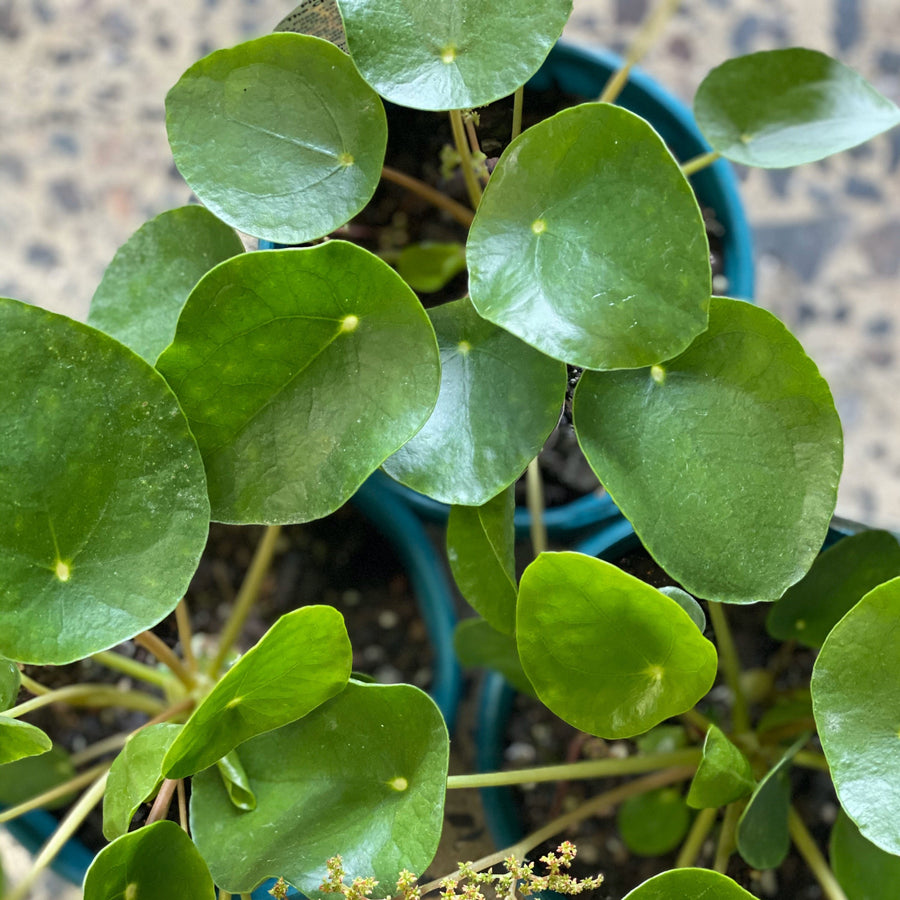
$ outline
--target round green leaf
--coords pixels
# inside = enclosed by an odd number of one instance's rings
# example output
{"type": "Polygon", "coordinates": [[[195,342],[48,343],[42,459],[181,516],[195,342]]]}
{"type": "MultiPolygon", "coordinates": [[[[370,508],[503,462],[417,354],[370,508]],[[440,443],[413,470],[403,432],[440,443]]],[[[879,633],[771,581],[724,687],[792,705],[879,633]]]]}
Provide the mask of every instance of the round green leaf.
{"type": "Polygon", "coordinates": [[[537,71],[563,30],[572,8],[571,0],[435,0],[381,0],[376,5],[367,0],[338,0],[350,54],[365,79],[386,99],[411,108],[438,110],[463,109],[481,106],[511,94],[537,71]]]}
{"type": "Polygon", "coordinates": [[[383,465],[393,478],[420,492],[445,503],[475,506],[485,503],[518,478],[531,460],[535,457],[559,420],[566,389],[566,366],[543,355],[504,330],[479,317],[467,298],[440,306],[430,312],[441,353],[441,384],[437,406],[423,428],[383,465]]]}
{"type": "Polygon", "coordinates": [[[713,685],[717,660],[714,646],[701,635],[685,611],[660,592],[610,564],[580,553],[543,553],[524,571],[519,587],[516,636],[522,665],[538,696],[553,712],[579,729],[604,738],[624,738],[643,733],[661,721],[690,709],[713,685]]]}
{"type": "Polygon", "coordinates": [[[900,855],[900,740],[900,628],[896,625],[900,614],[900,578],[896,578],[870,591],[834,627],[825,641],[814,666],[811,684],[814,713],[819,735],[841,805],[866,838],[887,853],[900,855]]]}
{"type": "Polygon", "coordinates": [[[242,656],[197,707],[167,752],[163,770],[168,778],[183,778],[210,766],[248,739],[299,719],[345,688],[351,674],[352,652],[342,614],[331,606],[306,606],[281,616],[254,647],[242,656]]]}
{"type": "Polygon", "coordinates": [[[573,400],[575,429],[587,460],[657,562],[691,594],[712,600],[745,603],[775,599],[806,573],[822,545],[834,507],[842,457],[841,427],[830,390],[798,342],[772,314],[741,301],[713,298],[709,329],[683,354],[663,365],[628,372],[584,373],[573,400]]]}
{"type": "Polygon", "coordinates": [[[406,246],[400,253],[396,263],[397,271],[410,287],[419,292],[428,293],[440,290],[456,275],[466,269],[465,250],[464,245],[453,243],[423,243],[406,246]]]}
{"type": "Polygon", "coordinates": [[[156,624],[175,608],[196,568],[208,532],[209,510],[201,458],[177,401],[161,377],[150,365],[112,338],[65,317],[12,300],[0,299],[0,380],[6,387],[0,396],[0,617],[0,652],[21,662],[63,664],[115,645],[156,624]]]}
{"type": "Polygon", "coordinates": [[[215,900],[216,891],[207,866],[188,834],[173,821],[160,821],[118,838],[98,853],[85,875],[84,888],[84,900],[170,900],[174,897],[190,898],[194,900],[215,900]]]}
{"type": "Polygon", "coordinates": [[[302,243],[325,235],[352,218],[370,200],[380,179],[387,139],[386,116],[378,96],[362,79],[347,56],[328,41],[305,35],[278,32],[211,54],[190,67],[166,97],[168,136],[176,166],[203,203],[222,220],[252,235],[281,243],[302,243]]]}
{"type": "Polygon", "coordinates": [[[697,809],[721,807],[751,793],[756,785],[749,762],[741,752],[717,726],[713,725],[708,730],[704,743],[702,758],[692,782],[686,801],[689,806],[697,809]]]}
{"type": "Polygon", "coordinates": [[[709,250],[702,218],[694,193],[669,150],[648,123],[631,112],[612,105],[592,103],[568,109],[526,130],[506,149],[493,172],[470,231],[467,246],[472,301],[480,314],[552,357],[591,369],[618,369],[650,365],[678,354],[706,327],[710,292],[709,250]]]}
{"type": "Polygon", "coordinates": [[[91,302],[88,323],[122,342],[152,364],[171,341],[180,311],[193,287],[206,272],[222,261],[243,252],[243,245],[235,232],[201,206],[188,206],[165,212],[140,227],[118,251],[106,270],[91,302]]]}
{"type": "Polygon", "coordinates": [[[10,763],[20,759],[45,753],[51,749],[52,743],[49,737],[37,727],[17,719],[0,716],[0,765],[10,763]]]}
{"type": "Polygon", "coordinates": [[[624,900],[686,900],[690,898],[706,900],[756,900],[753,896],[726,876],[708,869],[680,868],[665,872],[650,879],[627,894],[624,900]]]}
{"type": "Polygon", "coordinates": [[[250,893],[264,878],[282,876],[311,899],[324,896],[318,889],[326,873],[325,862],[339,852],[348,878],[373,876],[383,884],[393,884],[402,868],[421,873],[432,860],[441,831],[449,749],[447,730],[439,710],[426,694],[408,685],[372,685],[351,682],[344,692],[296,722],[248,741],[240,749],[241,760],[258,803],[255,809],[244,813],[233,806],[214,768],[194,776],[191,800],[191,830],[220,887],[233,893],[250,893]]]}
{"type": "Polygon", "coordinates": [[[900,575],[900,541],[887,531],[867,531],[844,538],[818,556],[808,574],[773,605],[767,618],[767,628],[773,636],[782,640],[795,639],[808,646],[819,648],[831,629],[865,594],[880,584],[900,575]]]}
{"type": "Polygon", "coordinates": [[[13,661],[0,657],[0,712],[7,710],[16,703],[20,684],[20,673],[18,667],[13,661]]]}
{"type": "Polygon", "coordinates": [[[363,249],[339,240],[310,248],[242,254],[216,267],[201,280],[186,303],[172,344],[159,358],[158,366],[178,396],[200,446],[206,466],[214,518],[222,521],[272,523],[304,522],[327,515],[344,503],[376,468],[418,430],[431,413],[439,390],[439,360],[434,333],[418,299],[389,266],[363,249]]]}
{"type": "Polygon", "coordinates": [[[169,723],[161,723],[141,729],[133,734],[113,762],[109,773],[103,803],[103,833],[107,840],[112,841],[128,832],[132,818],[140,805],[154,794],[163,780],[163,759],[168,748],[177,736],[182,726],[169,723]]]}
{"type": "Polygon", "coordinates": [[[702,608],[693,596],[681,589],[675,586],[665,586],[658,588],[660,592],[676,602],[681,608],[685,610],[702,634],[706,628],[706,616],[702,608]]]}
{"type": "Polygon", "coordinates": [[[694,108],[696,122],[713,148],[729,159],[746,165],[772,168],[792,166],[814,161],[857,145],[900,123],[900,110],[850,68],[820,52],[800,47],[759,52],[729,60],[710,72],[695,93],[694,108]]]}
{"type": "Polygon", "coordinates": [[[845,892],[849,900],[895,900],[900,877],[900,856],[887,853],[864,838],[849,817],[841,812],[831,832],[830,847],[830,858],[834,873],[845,892]]]}
{"type": "Polygon", "coordinates": [[[629,798],[622,803],[617,813],[617,825],[624,843],[635,854],[648,857],[663,855],[678,846],[690,826],[690,813],[679,790],[670,787],[656,790],[629,798]]]}

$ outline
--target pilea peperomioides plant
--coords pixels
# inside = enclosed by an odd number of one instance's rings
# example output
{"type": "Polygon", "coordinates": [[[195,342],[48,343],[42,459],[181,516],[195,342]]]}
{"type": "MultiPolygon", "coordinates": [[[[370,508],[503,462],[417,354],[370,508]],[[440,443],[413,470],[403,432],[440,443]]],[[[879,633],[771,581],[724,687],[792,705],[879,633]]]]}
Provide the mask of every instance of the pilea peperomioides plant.
{"type": "MultiPolygon", "coordinates": [[[[757,869],[779,865],[791,834],[831,899],[845,896],[788,799],[791,762],[830,769],[843,807],[832,856],[849,897],[859,897],[876,865],[896,869],[900,846],[899,550],[889,534],[850,537],[816,560],[833,514],[842,455],[840,425],[828,387],[792,335],[765,310],[713,295],[705,224],[687,176],[723,156],[753,166],[793,166],[848,148],[900,122],[900,111],[849,69],[809,49],[764,52],[722,64],[701,84],[694,109],[713,151],[680,164],[647,121],[612,104],[620,78],[595,102],[576,104],[520,132],[523,87],[556,42],[570,11],[570,0],[337,0],[347,51],[314,35],[275,33],[205,57],[188,70],[167,96],[167,127],[176,164],[204,206],[169,211],[142,227],[116,255],[96,293],[87,325],[14,300],[0,300],[0,424],[0,781],[14,782],[52,743],[26,716],[53,701],[122,706],[147,714],[145,726],[78,755],[80,771],[55,748],[56,775],[4,813],[2,821],[86,787],[11,900],[19,900],[103,793],[106,846],[84,880],[87,899],[248,895],[272,877],[311,896],[372,894],[375,880],[411,897],[439,842],[446,789],[556,778],[642,775],[594,798],[570,820],[693,778],[686,803],[698,810],[677,867],[633,888],[632,900],[751,896],[722,873],[734,848],[757,869]],[[672,717],[687,717],[695,745],[539,771],[447,777],[449,734],[435,702],[414,686],[368,684],[352,677],[350,645],[341,615],[323,604],[290,611],[236,662],[231,652],[275,549],[279,526],[331,515],[380,467],[403,484],[452,506],[447,550],[459,585],[484,620],[466,623],[462,645],[471,660],[503,665],[560,717],[594,736],[633,739],[672,717]],[[683,588],[660,591],[585,553],[545,552],[537,498],[532,503],[536,557],[518,582],[513,567],[512,484],[533,462],[565,403],[568,366],[583,370],[573,400],[574,429],[587,460],[653,557],[683,588]],[[441,282],[468,265],[468,294],[429,312],[391,264],[345,238],[383,177],[404,184],[468,230],[464,248],[418,246],[417,275],[441,282]],[[781,718],[778,740],[752,719],[726,617],[726,605],[773,601],[772,634],[822,646],[809,692],[781,718]],[[209,657],[194,658],[184,595],[213,522],[269,525],[224,633],[209,657]],[[383,169],[388,126],[382,100],[449,116],[469,207],[410,176],[383,169]],[[90,656],[145,685],[127,692],[85,683],[50,691],[27,665],[60,665],[90,656]],[[478,119],[467,111],[515,95],[509,144],[490,167],[478,153],[478,119]],[[722,668],[732,697],[731,713],[715,723],[696,710],[722,668]],[[715,872],[692,867],[724,806],[715,872]],[[183,649],[178,656],[149,630],[175,610],[183,649]],[[131,662],[110,649],[135,636],[162,667],[131,662]],[[264,241],[293,247],[246,253],[233,228],[264,241]],[[149,824],[128,832],[136,809],[152,799],[149,824]],[[705,617],[694,596],[707,602],[716,642],[704,637],[705,617]],[[177,793],[182,827],[162,820],[177,793]]],[[[506,875],[479,875],[503,854],[465,868],[442,887],[445,898],[475,897],[486,883],[542,888],[521,860],[549,831],[515,845],[506,875]]],[[[548,877],[558,890],[597,886],[567,882],[554,855],[548,877]]]]}

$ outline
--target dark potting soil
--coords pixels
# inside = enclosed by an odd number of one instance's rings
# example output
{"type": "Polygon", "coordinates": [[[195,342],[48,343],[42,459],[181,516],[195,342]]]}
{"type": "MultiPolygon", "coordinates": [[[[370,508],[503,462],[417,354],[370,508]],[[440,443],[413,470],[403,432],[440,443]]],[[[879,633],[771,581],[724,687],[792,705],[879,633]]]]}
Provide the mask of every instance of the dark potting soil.
{"type": "MultiPolygon", "coordinates": [[[[626,740],[608,741],[583,733],[561,720],[537,700],[517,693],[506,729],[505,768],[513,769],[587,759],[622,757],[636,753],[636,743],[626,740]]],[[[678,849],[658,857],[636,856],[623,842],[616,823],[616,810],[612,808],[551,839],[528,855],[535,860],[555,848],[563,838],[574,841],[579,851],[571,872],[581,878],[603,872],[605,883],[592,895],[601,900],[618,900],[643,881],[675,866],[678,849]]],[[[765,632],[766,603],[727,609],[739,656],[745,668],[766,666],[773,658],[776,662],[775,688],[785,693],[808,681],[815,654],[802,648],[788,653],[765,632]]],[[[625,777],[563,783],[530,784],[513,789],[523,834],[528,834],[600,793],[631,780],[625,777]]],[[[727,873],[755,896],[783,900],[816,900],[824,895],[808,868],[793,846],[780,868],[762,872],[753,870],[734,852],[727,873]]],[[[827,859],[828,834],[839,809],[832,784],[827,774],[794,766],[791,773],[792,801],[827,859]]],[[[615,562],[620,568],[656,587],[676,584],[641,548],[615,562]]],[[[718,683],[701,709],[715,720],[728,722],[728,690],[718,683]]],[[[712,867],[721,815],[695,864],[712,867]]],[[[689,781],[675,787],[686,795],[689,781]]]]}

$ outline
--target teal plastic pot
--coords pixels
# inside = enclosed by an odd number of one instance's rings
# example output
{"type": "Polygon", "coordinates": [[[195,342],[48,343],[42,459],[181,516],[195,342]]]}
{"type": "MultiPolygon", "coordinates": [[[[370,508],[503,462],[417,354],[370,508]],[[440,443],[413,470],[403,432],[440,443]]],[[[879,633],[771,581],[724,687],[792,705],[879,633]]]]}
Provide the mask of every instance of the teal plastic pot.
{"type": "MultiPolygon", "coordinates": [[[[390,491],[383,491],[378,482],[369,481],[363,486],[351,501],[391,545],[407,572],[434,654],[433,666],[434,676],[430,694],[440,709],[452,734],[462,691],[462,676],[453,648],[453,632],[455,627],[454,596],[445,565],[416,515],[390,491]]],[[[58,826],[58,820],[47,811],[36,810],[5,826],[21,844],[34,855],[58,826]]],[[[54,861],[53,868],[60,876],[80,886],[94,855],[79,841],[69,841],[54,861]]],[[[259,887],[252,895],[257,900],[271,900],[268,890],[272,883],[259,887]]],[[[295,890],[287,896],[300,896],[295,890]]]]}

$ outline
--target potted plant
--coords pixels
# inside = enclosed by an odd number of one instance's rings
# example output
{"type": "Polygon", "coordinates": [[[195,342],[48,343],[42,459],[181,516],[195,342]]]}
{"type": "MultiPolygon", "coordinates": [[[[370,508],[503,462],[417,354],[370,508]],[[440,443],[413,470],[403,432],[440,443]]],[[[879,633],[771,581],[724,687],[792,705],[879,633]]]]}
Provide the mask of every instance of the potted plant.
{"type": "MultiPolygon", "coordinates": [[[[827,386],[795,340],[769,313],[737,300],[712,297],[708,245],[700,210],[686,177],[721,155],[747,164],[789,166],[847,148],[900,122],[900,112],[850,70],[812,50],[756,54],[723,64],[700,86],[694,112],[713,150],[681,165],[643,118],[608,103],[616,88],[512,135],[490,173],[477,155],[478,124],[463,112],[520,91],[557,40],[570,9],[567,0],[404,4],[401,0],[339,0],[350,55],[319,37],[280,33],[211,54],[189,69],[168,96],[168,128],[175,161],[207,209],[154,227],[148,250],[115,260],[88,326],[12,300],[2,300],[1,502],[3,700],[2,765],[48,751],[48,736],[23,719],[54,699],[114,702],[146,713],[121,753],[54,790],[84,789],[34,864],[45,866],[102,797],[108,844],[85,877],[85,897],[246,895],[273,876],[311,896],[390,894],[412,897],[438,843],[446,789],[559,776],[561,772],[447,776],[448,732],[436,704],[415,687],[366,683],[352,677],[350,649],[342,617],[328,605],[303,606],[282,616],[253,647],[229,665],[230,649],[256,590],[248,586],[230,626],[196,666],[155,641],[150,629],[177,608],[214,522],[266,525],[250,584],[259,583],[280,526],[330,516],[380,467],[417,490],[453,502],[447,536],[456,576],[498,648],[516,658],[541,701],[576,726],[602,737],[629,739],[674,716],[692,716],[704,746],[638,753],[613,771],[652,774],[592,799],[594,807],[689,779],[711,809],[726,805],[724,848],[747,792],[752,796],[742,816],[781,838],[789,827],[833,897],[841,896],[784,800],[784,773],[791,760],[817,757],[802,734],[786,749],[755,743],[730,644],[725,607],[779,599],[813,565],[832,516],[841,461],[840,425],[827,386]],[[448,114],[470,208],[404,178],[439,211],[470,224],[466,244],[468,295],[427,313],[402,277],[377,255],[334,235],[366,205],[381,177],[387,128],[380,98],[448,114]],[[688,592],[708,602],[719,651],[691,619],[693,599],[674,599],[583,553],[543,553],[538,489],[531,502],[537,557],[517,583],[512,568],[512,484],[554,424],[565,396],[567,363],[583,370],[573,401],[574,427],[588,460],[655,560],[688,592]],[[163,693],[76,688],[54,695],[20,664],[52,666],[102,652],[137,634],[165,668],[135,669],[163,693]],[[717,728],[691,712],[714,684],[718,657],[734,695],[732,715],[717,728]],[[295,249],[241,253],[222,224],[295,249]],[[149,799],[149,823],[128,831],[135,809],[149,799]],[[35,699],[16,702],[20,680],[35,699]]],[[[826,637],[812,685],[817,726],[843,807],[882,856],[900,851],[888,798],[896,789],[895,616],[898,581],[867,592],[826,637]],[[877,648],[876,691],[865,693],[870,658],[867,643],[877,648]]],[[[465,867],[443,886],[445,897],[477,896],[484,885],[577,891],[598,885],[567,876],[573,849],[563,842],[539,875],[515,852],[504,873],[485,873],[502,855],[465,867]]],[[[748,896],[733,880],[690,863],[635,885],[628,897],[748,896]]],[[[566,778],[612,771],[575,765],[566,778]]],[[[9,899],[26,897],[32,874],[9,899]]]]}

